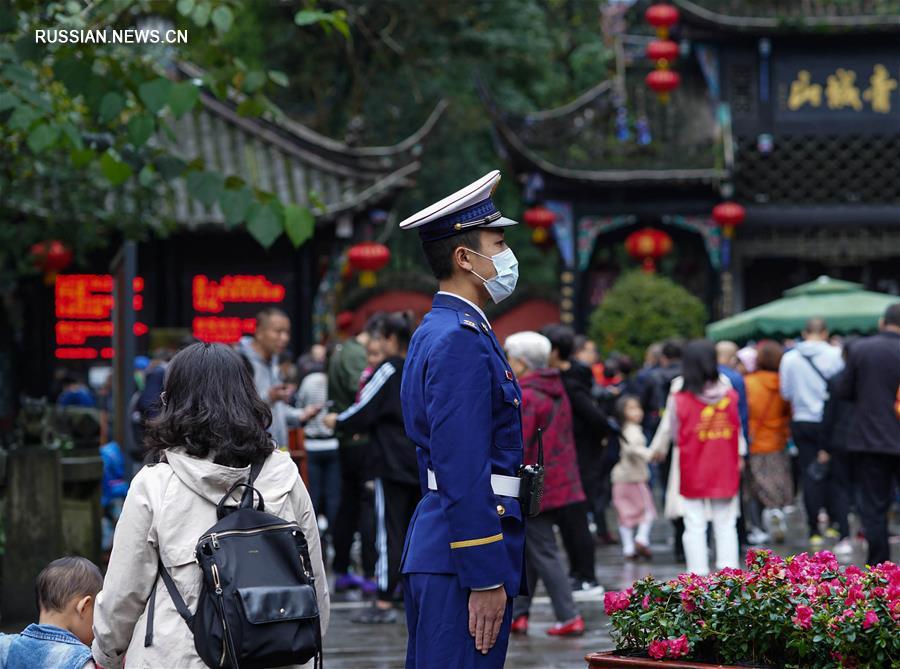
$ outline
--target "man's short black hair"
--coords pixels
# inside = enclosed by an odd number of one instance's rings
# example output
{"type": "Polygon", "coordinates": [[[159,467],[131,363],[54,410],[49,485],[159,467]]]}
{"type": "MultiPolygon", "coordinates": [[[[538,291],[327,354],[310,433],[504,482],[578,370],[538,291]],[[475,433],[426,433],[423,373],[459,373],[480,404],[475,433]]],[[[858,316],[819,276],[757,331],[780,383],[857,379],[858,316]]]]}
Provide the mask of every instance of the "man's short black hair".
{"type": "Polygon", "coordinates": [[[256,329],[259,329],[264,326],[271,317],[275,316],[279,316],[289,320],[289,318],[286,312],[276,307],[266,307],[257,313],[256,318],[256,329]]]}
{"type": "Polygon", "coordinates": [[[681,360],[684,346],[683,340],[678,339],[670,339],[663,344],[662,351],[662,355],[669,360],[681,360]]]}
{"type": "Polygon", "coordinates": [[[900,327],[900,302],[890,305],[886,310],[883,319],[885,326],[891,326],[900,327]]]}
{"type": "Polygon", "coordinates": [[[54,560],[39,573],[35,585],[37,603],[39,611],[63,611],[72,599],[87,596],[95,597],[102,588],[103,578],[99,569],[93,562],[82,557],[70,556],[54,560]]]}
{"type": "Polygon", "coordinates": [[[476,228],[442,239],[423,243],[423,250],[427,261],[435,277],[439,281],[451,278],[453,273],[454,264],[453,259],[453,253],[458,247],[463,246],[477,252],[481,252],[481,228],[476,228]]]}
{"type": "Polygon", "coordinates": [[[552,349],[557,350],[560,359],[565,360],[569,360],[573,353],[575,338],[574,330],[570,327],[562,324],[550,324],[541,329],[541,334],[551,341],[552,349]]]}

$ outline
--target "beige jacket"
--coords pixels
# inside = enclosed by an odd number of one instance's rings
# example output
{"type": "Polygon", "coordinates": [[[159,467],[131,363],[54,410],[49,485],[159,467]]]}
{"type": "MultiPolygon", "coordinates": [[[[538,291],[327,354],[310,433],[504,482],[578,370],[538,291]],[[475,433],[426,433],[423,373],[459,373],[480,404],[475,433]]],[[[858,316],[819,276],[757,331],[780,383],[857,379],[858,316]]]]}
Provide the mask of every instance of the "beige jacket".
{"type": "MultiPolygon", "coordinates": [[[[216,504],[232,485],[248,478],[249,468],[237,469],[215,464],[211,461],[185,455],[181,449],[171,449],[166,454],[168,462],[143,468],[133,480],[117,525],[109,567],[95,606],[93,654],[95,661],[105,669],[120,669],[127,658],[127,669],[204,669],[205,665],[196,653],[192,633],[177,612],[165,587],[161,584],[156,590],[154,640],[150,647],[144,647],[146,609],[150,591],[157,578],[158,555],[173,578],[191,611],[195,611],[201,584],[201,573],[193,558],[196,541],[216,522],[216,504]]],[[[315,513],[310,498],[294,464],[288,455],[276,451],[266,461],[255,483],[264,498],[267,512],[300,524],[307,541],[314,571],[323,635],[329,622],[330,602],[315,513]]]]}
{"type": "Polygon", "coordinates": [[[634,424],[627,424],[623,429],[620,441],[620,454],[618,463],[614,466],[611,472],[611,482],[616,483],[644,483],[649,481],[650,475],[648,466],[652,453],[647,446],[646,438],[641,427],[634,424]]]}

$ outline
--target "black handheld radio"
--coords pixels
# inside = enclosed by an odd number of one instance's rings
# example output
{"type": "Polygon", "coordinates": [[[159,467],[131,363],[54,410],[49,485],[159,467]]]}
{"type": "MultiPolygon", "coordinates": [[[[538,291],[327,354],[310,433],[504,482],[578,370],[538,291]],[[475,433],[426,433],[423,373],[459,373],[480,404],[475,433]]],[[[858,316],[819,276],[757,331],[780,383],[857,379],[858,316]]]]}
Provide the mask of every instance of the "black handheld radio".
{"type": "Polygon", "coordinates": [[[519,474],[521,479],[519,500],[522,508],[523,515],[533,517],[539,514],[543,495],[545,474],[543,453],[542,434],[542,429],[538,428],[537,432],[538,446],[537,464],[520,466],[519,474]]]}

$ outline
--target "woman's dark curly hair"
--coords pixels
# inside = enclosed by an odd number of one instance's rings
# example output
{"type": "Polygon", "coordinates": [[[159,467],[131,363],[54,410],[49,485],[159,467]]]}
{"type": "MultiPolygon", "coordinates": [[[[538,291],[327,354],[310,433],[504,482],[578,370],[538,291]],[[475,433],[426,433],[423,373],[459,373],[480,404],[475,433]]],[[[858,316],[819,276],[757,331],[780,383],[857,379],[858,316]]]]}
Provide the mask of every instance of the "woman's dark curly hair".
{"type": "Polygon", "coordinates": [[[160,413],[146,424],[145,439],[149,462],[158,462],[163,459],[165,449],[182,446],[188,455],[206,459],[212,453],[214,463],[234,467],[241,467],[264,461],[275,448],[267,432],[272,420],[271,411],[257,394],[252,377],[242,357],[229,347],[219,344],[198,343],[187,347],[173,357],[166,370],[163,399],[160,413]]]}

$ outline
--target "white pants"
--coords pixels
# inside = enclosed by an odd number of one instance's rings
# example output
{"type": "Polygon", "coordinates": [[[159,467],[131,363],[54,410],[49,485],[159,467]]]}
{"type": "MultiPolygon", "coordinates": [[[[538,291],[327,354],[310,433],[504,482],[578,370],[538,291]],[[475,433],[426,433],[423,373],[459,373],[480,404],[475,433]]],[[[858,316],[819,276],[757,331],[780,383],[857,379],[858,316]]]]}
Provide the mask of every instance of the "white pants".
{"type": "Polygon", "coordinates": [[[738,512],[738,498],[729,499],[693,499],[683,498],[682,502],[683,506],[684,522],[683,544],[687,563],[687,571],[700,575],[707,575],[709,571],[709,563],[707,541],[707,523],[712,521],[716,550],[716,566],[718,570],[726,567],[739,568],[739,550],[736,523],[738,512]]]}
{"type": "Polygon", "coordinates": [[[635,541],[649,547],[650,539],[650,534],[652,527],[653,520],[647,520],[639,524],[637,528],[630,528],[619,525],[619,528],[622,544],[623,553],[625,557],[633,557],[636,552],[635,541]]]}

